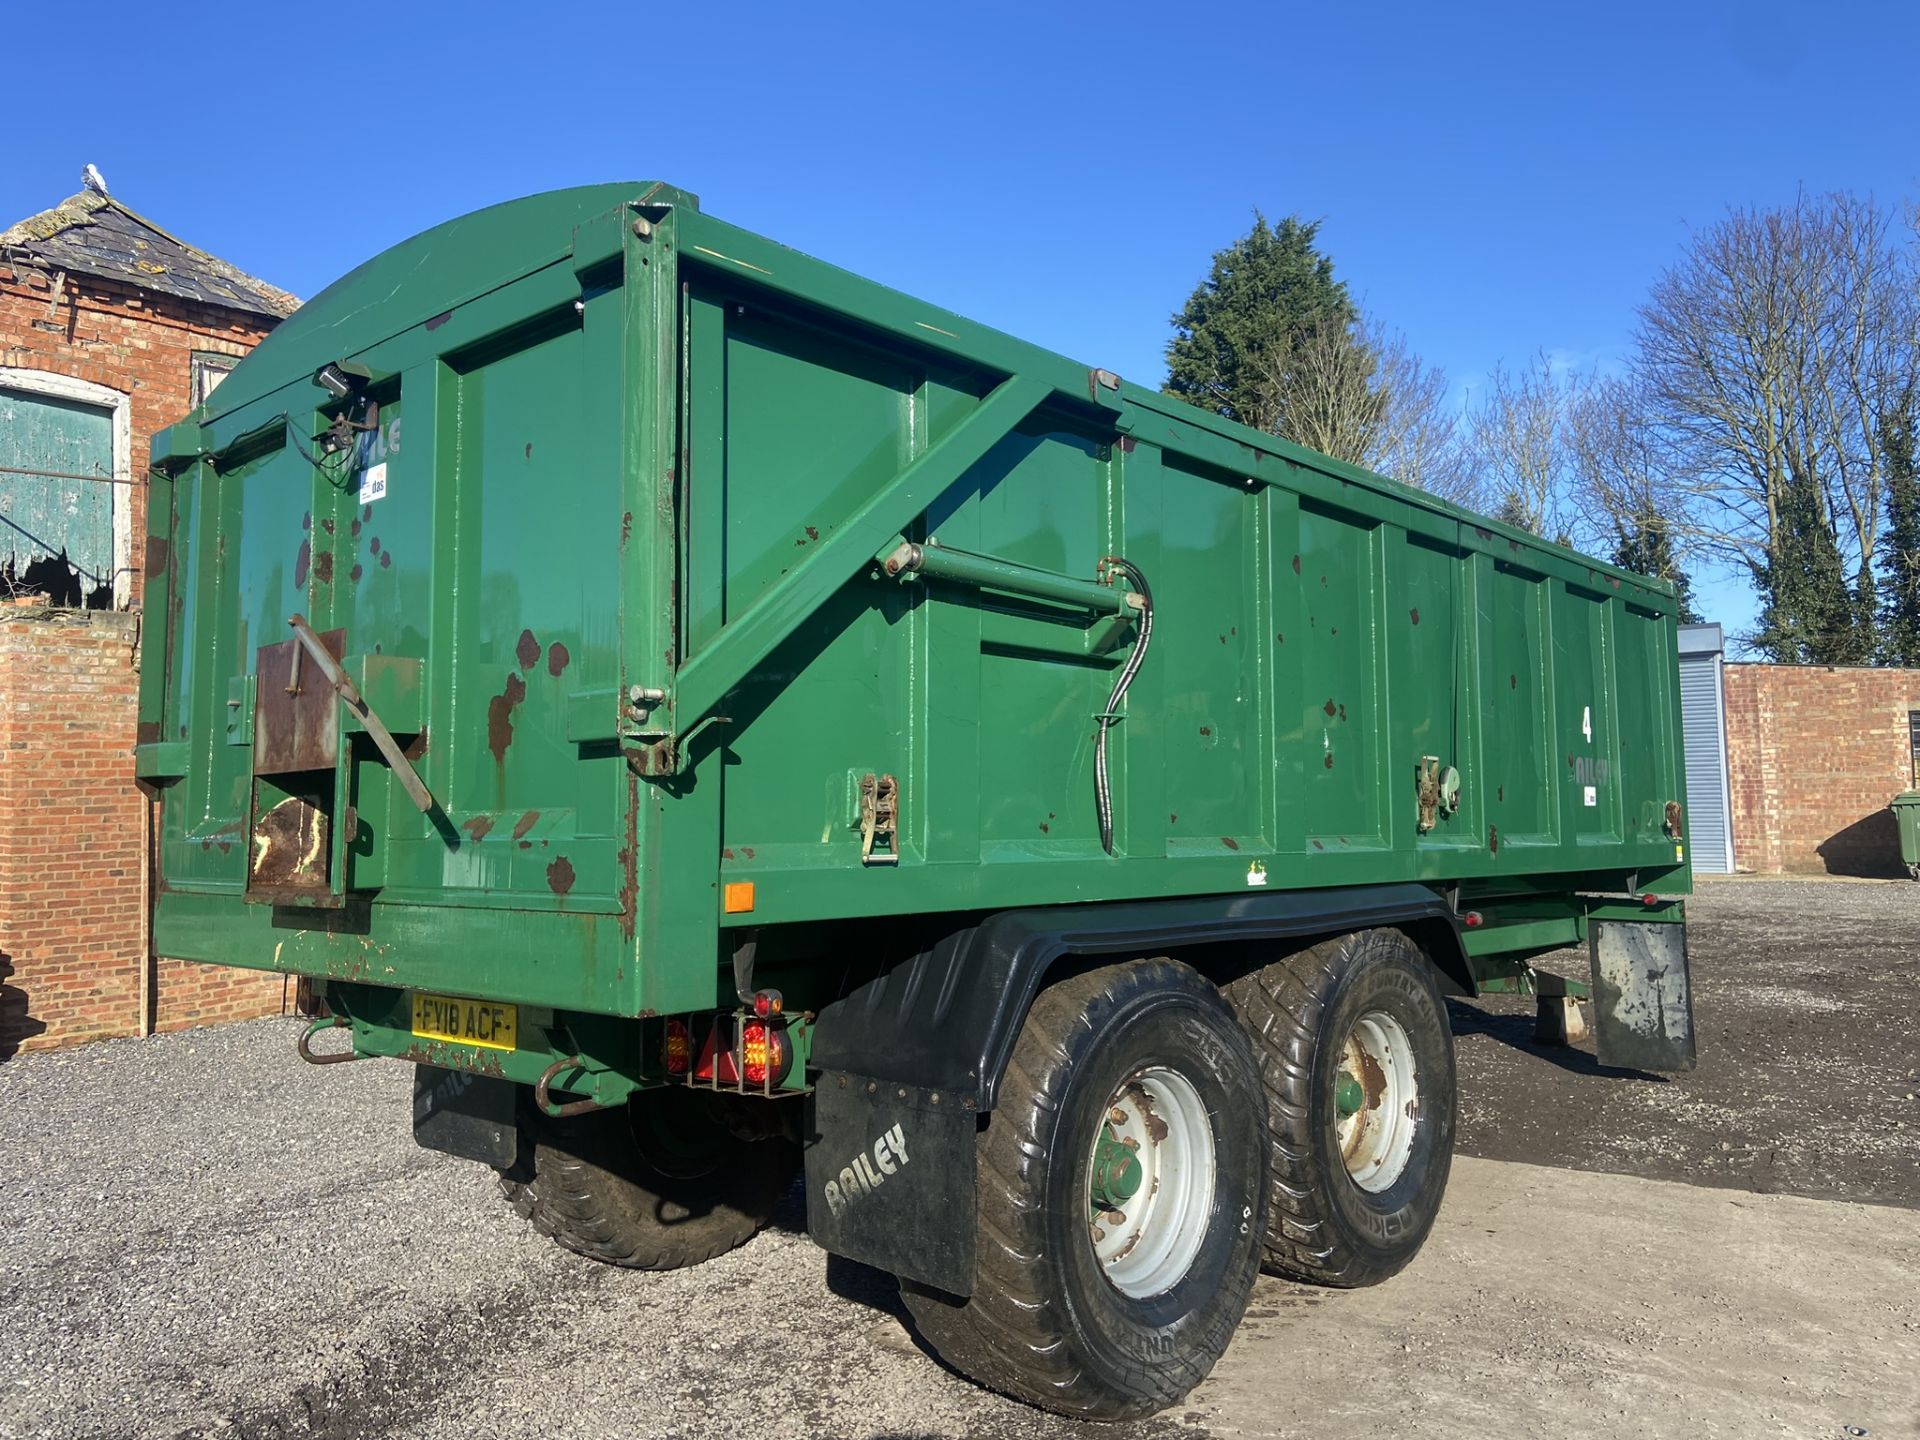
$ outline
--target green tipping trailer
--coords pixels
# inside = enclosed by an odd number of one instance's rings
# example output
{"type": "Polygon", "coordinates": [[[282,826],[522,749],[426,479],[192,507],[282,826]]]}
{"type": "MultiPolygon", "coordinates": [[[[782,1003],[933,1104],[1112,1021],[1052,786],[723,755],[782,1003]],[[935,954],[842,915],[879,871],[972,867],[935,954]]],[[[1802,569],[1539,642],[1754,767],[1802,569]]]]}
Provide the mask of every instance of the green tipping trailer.
{"type": "Polygon", "coordinates": [[[1520,989],[1564,1020],[1588,985],[1534,972],[1531,958],[1585,943],[1601,1058],[1650,1070],[1693,1063],[1682,907],[1688,869],[1671,590],[972,323],[725,224],[665,184],[553,191],[455,219],[371,259],[291,316],[192,414],[154,439],[137,771],[157,807],[156,951],[302,977],[305,1058],[411,1060],[421,1143],[494,1164],[513,1204],[570,1247],[633,1267],[689,1264],[748,1239],[802,1169],[811,1231],[826,1248],[898,1273],[923,1335],[957,1366],[1005,1391],[1071,1414],[1140,1415],[1184,1396],[1226,1345],[1259,1265],[1323,1284],[1371,1283],[1410,1259],[1434,1218],[1451,1159],[1455,1078],[1443,996],[1520,989]]]}

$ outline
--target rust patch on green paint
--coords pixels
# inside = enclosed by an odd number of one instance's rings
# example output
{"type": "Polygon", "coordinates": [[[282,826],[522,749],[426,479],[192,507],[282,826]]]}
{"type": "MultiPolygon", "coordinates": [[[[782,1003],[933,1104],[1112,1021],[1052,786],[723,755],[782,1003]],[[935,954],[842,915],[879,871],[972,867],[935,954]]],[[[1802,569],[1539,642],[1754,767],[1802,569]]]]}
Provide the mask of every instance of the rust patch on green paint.
{"type": "Polygon", "coordinates": [[[521,840],[539,819],[541,813],[536,809],[530,809],[523,814],[515,825],[511,837],[516,840],[521,840]]]}
{"type": "Polygon", "coordinates": [[[569,893],[575,882],[575,871],[565,856],[559,856],[549,865],[546,872],[548,884],[555,894],[563,896],[569,893]]]}
{"type": "Polygon", "coordinates": [[[467,832],[473,841],[479,842],[493,829],[494,821],[490,815],[481,814],[470,817],[459,827],[467,832]]]}
{"type": "Polygon", "coordinates": [[[504,764],[505,755],[512,742],[514,730],[511,712],[525,699],[526,685],[517,673],[508,675],[502,694],[490,698],[488,705],[488,744],[497,764],[504,764]]]}
{"type": "Polygon", "coordinates": [[[570,653],[563,643],[555,641],[547,649],[547,668],[550,675],[557,678],[562,675],[570,661],[570,653]]]}
{"type": "Polygon", "coordinates": [[[499,1052],[486,1048],[435,1041],[424,1043],[416,1042],[408,1047],[400,1058],[419,1064],[427,1064],[442,1068],[470,1071],[498,1079],[505,1079],[504,1063],[499,1052]]]}
{"type": "Polygon", "coordinates": [[[526,628],[521,634],[516,647],[516,657],[522,671],[531,671],[539,659],[541,652],[540,644],[531,630],[526,628]]]}

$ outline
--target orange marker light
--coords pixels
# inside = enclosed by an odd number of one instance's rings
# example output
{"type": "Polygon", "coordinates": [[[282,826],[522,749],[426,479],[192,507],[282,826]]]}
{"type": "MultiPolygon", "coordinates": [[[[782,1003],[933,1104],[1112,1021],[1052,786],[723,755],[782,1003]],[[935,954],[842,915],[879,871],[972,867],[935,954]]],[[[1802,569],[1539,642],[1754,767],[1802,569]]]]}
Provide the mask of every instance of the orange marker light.
{"type": "Polygon", "coordinates": [[[724,887],[723,898],[724,914],[741,914],[753,911],[755,904],[755,887],[752,881],[744,882],[727,882],[724,887]]]}
{"type": "Polygon", "coordinates": [[[682,1020],[671,1019],[665,1024],[663,1042],[663,1062],[667,1073],[674,1075],[685,1075],[690,1069],[692,1046],[690,1029],[682,1020]]]}

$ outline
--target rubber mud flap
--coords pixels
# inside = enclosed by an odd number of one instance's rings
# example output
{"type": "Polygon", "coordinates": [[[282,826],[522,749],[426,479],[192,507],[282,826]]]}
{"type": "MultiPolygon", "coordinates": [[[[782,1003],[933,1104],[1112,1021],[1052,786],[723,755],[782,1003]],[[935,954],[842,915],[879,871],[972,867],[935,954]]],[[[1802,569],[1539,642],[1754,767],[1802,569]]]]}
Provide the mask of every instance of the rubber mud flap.
{"type": "Polygon", "coordinates": [[[1595,921],[1589,934],[1597,1053],[1602,1065],[1653,1072],[1689,1071],[1695,1068],[1696,1057],[1685,926],[1674,923],[1595,921]]]}
{"type": "Polygon", "coordinates": [[[840,1072],[822,1073],[811,1098],[805,1164],[808,1227],[812,1238],[826,1251],[965,1297],[973,1287],[977,1112],[964,1106],[961,1096],[840,1072]]]}
{"type": "Polygon", "coordinates": [[[518,1131],[515,1108],[517,1086],[505,1080],[423,1064],[416,1064],[413,1111],[414,1137],[420,1146],[508,1170],[518,1158],[518,1131]]]}

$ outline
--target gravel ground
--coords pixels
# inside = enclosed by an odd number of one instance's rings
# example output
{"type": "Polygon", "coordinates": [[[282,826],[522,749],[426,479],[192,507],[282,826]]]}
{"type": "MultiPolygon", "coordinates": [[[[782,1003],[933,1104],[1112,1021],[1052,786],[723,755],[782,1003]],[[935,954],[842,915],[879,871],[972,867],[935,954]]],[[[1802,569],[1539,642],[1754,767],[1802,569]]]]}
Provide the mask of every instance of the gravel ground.
{"type": "MultiPolygon", "coordinates": [[[[873,1434],[900,1423],[913,1433],[1013,1437],[1100,1434],[988,1394],[929,1363],[902,1335],[890,1281],[827,1256],[805,1238],[798,1193],[755,1243],[696,1270],[641,1276],[578,1259],[544,1239],[506,1207],[488,1170],[417,1148],[408,1125],[412,1078],[406,1067],[374,1062],[316,1069],[294,1057],[298,1021],[269,1021],[20,1057],[0,1069],[0,1152],[16,1158],[0,1252],[8,1292],[0,1325],[0,1436],[356,1437],[595,1434],[609,1399],[646,1423],[619,1433],[671,1436],[762,1432],[776,1410],[788,1435],[873,1434]],[[807,1316],[803,1334],[782,1323],[798,1307],[807,1316]]],[[[1127,1428],[1129,1437],[1180,1433],[1168,1424],[1127,1428]]]]}
{"type": "MultiPolygon", "coordinates": [[[[1493,1258],[1468,1200],[1450,1197],[1444,1235],[1402,1280],[1377,1291],[1334,1295],[1263,1280],[1244,1338],[1192,1404],[1148,1424],[1111,1429],[1064,1422],[975,1389],[913,1347],[886,1278],[826,1256],[805,1240],[797,1194],[753,1244],[693,1272],[639,1276],[578,1260],[537,1235],[499,1200],[489,1171],[415,1148],[407,1126],[410,1074],[395,1064],[305,1067],[292,1054],[297,1022],[272,1021],[21,1057],[0,1067],[0,1151],[11,1158],[0,1239],[0,1436],[315,1437],[764,1433],[1005,1437],[1262,1433],[1232,1418],[1301,1402],[1277,1356],[1321,1344],[1324,1328],[1285,1334],[1293,1311],[1352,1317],[1356,1335],[1401,1346],[1434,1396],[1470,1416],[1511,1385],[1544,1397],[1572,1345],[1600,1383],[1636,1354],[1632,1330],[1610,1313],[1599,1339],[1582,1329],[1582,1289],[1560,1225],[1515,1206],[1493,1258]],[[1485,1302],[1485,1338],[1465,1329],[1458,1288],[1470,1281],[1485,1302]],[[1459,1330],[1450,1366],[1418,1359],[1434,1328],[1459,1330]]],[[[1673,1083],[1607,1073],[1578,1052],[1536,1052],[1506,1003],[1460,1007],[1464,1152],[1920,1205],[1912,1100],[1915,1077],[1915,887],[1734,881],[1709,888],[1695,907],[1702,1069],[1673,1083]],[[1739,1162],[1764,1144],[1776,1158],[1762,1170],[1739,1162]]],[[[1818,1329],[1853,1353],[1913,1355],[1920,1322],[1880,1296],[1881,1272],[1830,1272],[1806,1277],[1808,1303],[1829,1282],[1857,1297],[1818,1329]]],[[[1813,1206],[1771,1223],[1742,1253],[1774,1249],[1766,1274],[1778,1274],[1815,1216],[1840,1216],[1828,1247],[1910,1268],[1920,1256],[1869,1207],[1813,1206]]],[[[1739,1309],[1751,1282],[1721,1275],[1682,1287],[1650,1333],[1743,1335],[1739,1309]]],[[[1654,1201],[1614,1187],[1645,1183],[1590,1176],[1574,1187],[1595,1216],[1680,1214],[1681,1187],[1654,1201]]],[[[1505,1194],[1527,1166],[1462,1163],[1454,1196],[1505,1194]]],[[[1626,1419],[1582,1433],[1632,1433],[1654,1398],[1606,1380],[1626,1419]]],[[[1646,1221],[1623,1241],[1645,1253],[1646,1221]]],[[[1721,1221],[1700,1219],[1706,1249],[1721,1221]]]]}
{"type": "MultiPolygon", "coordinates": [[[[1908,881],[1784,880],[1732,877],[1703,880],[1687,907],[1699,1064],[1692,1073],[1664,1078],[1601,1068],[1589,1042],[1574,1050],[1535,1045],[1531,999],[1500,997],[1452,1006],[1460,1068],[1460,1150],[1465,1154],[1772,1192],[1920,1207],[1920,902],[1920,886],[1908,881]]],[[[1588,975],[1585,951],[1562,951],[1537,963],[1570,976],[1588,975]]]]}

